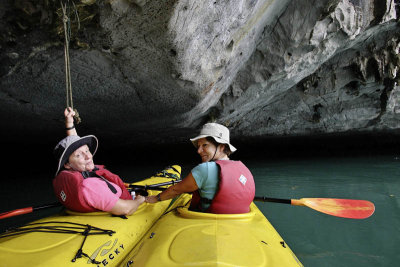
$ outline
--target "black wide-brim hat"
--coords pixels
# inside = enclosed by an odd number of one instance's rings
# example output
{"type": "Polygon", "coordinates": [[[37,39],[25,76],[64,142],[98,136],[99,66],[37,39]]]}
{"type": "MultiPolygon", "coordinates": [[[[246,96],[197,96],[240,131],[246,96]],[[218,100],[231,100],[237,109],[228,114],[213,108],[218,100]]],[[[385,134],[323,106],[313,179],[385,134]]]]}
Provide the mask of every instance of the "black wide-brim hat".
{"type": "Polygon", "coordinates": [[[79,148],[84,145],[88,145],[90,151],[93,156],[96,152],[98,147],[98,139],[94,135],[90,135],[82,137],[80,137],[77,135],[70,135],[60,141],[54,149],[54,153],[57,159],[59,159],[56,174],[57,175],[64,165],[64,164],[68,162],[69,157],[73,152],[79,148]]]}

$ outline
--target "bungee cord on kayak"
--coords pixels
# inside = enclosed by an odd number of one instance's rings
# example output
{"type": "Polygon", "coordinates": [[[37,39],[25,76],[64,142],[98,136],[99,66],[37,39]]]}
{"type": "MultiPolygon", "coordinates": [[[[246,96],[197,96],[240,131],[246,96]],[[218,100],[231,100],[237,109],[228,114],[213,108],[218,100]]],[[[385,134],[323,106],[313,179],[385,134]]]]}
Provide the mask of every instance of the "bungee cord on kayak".
{"type": "Polygon", "coordinates": [[[35,232],[56,233],[72,234],[93,235],[106,234],[110,236],[116,232],[112,230],[103,229],[90,225],[90,231],[85,233],[89,225],[64,221],[47,221],[49,222],[33,223],[27,224],[23,226],[15,228],[9,228],[6,233],[0,234],[0,238],[2,238],[29,233],[35,232]]]}
{"type": "Polygon", "coordinates": [[[92,264],[100,264],[101,262],[97,261],[91,257],[83,251],[83,247],[89,235],[107,235],[111,236],[117,232],[112,230],[102,229],[88,224],[84,224],[62,221],[47,221],[49,222],[35,223],[31,223],[24,226],[12,229],[1,235],[0,234],[0,238],[3,238],[18,235],[37,232],[46,233],[76,234],[79,234],[85,236],[81,244],[74,257],[71,261],[75,262],[78,258],[87,257],[92,264]]]}

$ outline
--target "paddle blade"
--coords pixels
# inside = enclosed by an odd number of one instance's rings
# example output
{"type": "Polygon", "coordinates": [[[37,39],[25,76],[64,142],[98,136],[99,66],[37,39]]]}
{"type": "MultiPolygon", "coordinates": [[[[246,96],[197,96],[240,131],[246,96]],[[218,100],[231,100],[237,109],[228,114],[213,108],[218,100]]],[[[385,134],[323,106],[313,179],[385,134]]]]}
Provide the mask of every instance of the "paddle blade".
{"type": "MultiPolygon", "coordinates": [[[[364,219],[369,217],[375,212],[375,207],[373,203],[369,201],[363,200],[344,199],[324,198],[300,198],[301,205],[303,205],[323,213],[339,217],[357,219],[364,219]]],[[[296,204],[291,203],[295,206],[296,204]]]]}
{"type": "Polygon", "coordinates": [[[0,214],[0,219],[4,219],[7,218],[21,215],[33,212],[33,208],[32,207],[28,207],[26,208],[18,209],[11,211],[5,212],[0,214]]]}

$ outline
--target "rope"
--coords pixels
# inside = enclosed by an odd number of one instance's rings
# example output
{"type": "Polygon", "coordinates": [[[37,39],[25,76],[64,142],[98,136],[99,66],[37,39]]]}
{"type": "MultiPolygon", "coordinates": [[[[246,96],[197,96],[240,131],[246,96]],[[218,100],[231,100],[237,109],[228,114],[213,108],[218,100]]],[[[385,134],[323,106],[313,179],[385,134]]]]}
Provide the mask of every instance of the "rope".
{"type": "Polygon", "coordinates": [[[79,234],[85,236],[80,247],[71,261],[74,262],[79,258],[85,257],[88,258],[90,263],[99,265],[101,263],[92,258],[87,254],[83,251],[83,247],[89,235],[107,235],[111,236],[116,232],[112,230],[103,229],[90,225],[70,222],[60,221],[48,221],[50,222],[34,223],[28,224],[24,226],[12,229],[7,230],[7,232],[0,234],[0,238],[2,238],[34,232],[49,233],[74,234],[79,234]]]}
{"type": "MultiPolygon", "coordinates": [[[[68,7],[69,0],[66,0],[65,4],[60,0],[61,7],[63,12],[63,22],[65,39],[64,46],[65,66],[66,88],[66,106],[72,108],[75,112],[74,119],[78,125],[81,121],[78,111],[73,107],[72,88],[70,68],[69,46],[71,34],[71,22],[68,16],[70,8],[68,7]]],[[[74,7],[75,15],[77,19],[78,23],[78,29],[80,28],[79,19],[77,14],[77,10],[73,1],[72,2],[74,7]]]]}
{"type": "Polygon", "coordinates": [[[86,228],[87,230],[87,225],[78,223],[59,221],[48,221],[50,222],[35,223],[31,223],[24,226],[9,229],[4,233],[0,234],[0,238],[24,234],[34,232],[57,233],[72,234],[93,235],[97,235],[102,234],[111,235],[115,233],[114,231],[91,226],[91,230],[90,233],[85,233],[86,228]]]}

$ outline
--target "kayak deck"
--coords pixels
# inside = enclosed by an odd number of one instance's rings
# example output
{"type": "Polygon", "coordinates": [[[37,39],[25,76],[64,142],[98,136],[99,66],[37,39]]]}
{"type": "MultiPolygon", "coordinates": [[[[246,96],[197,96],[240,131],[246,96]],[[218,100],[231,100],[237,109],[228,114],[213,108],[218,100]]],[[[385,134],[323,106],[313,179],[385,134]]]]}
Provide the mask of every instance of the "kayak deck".
{"type": "Polygon", "coordinates": [[[250,207],[251,211],[245,214],[215,214],[194,212],[187,209],[191,197],[185,194],[177,200],[166,214],[161,217],[129,255],[125,261],[130,266],[253,266],[303,266],[288,246],[253,202],[250,207]]]}

